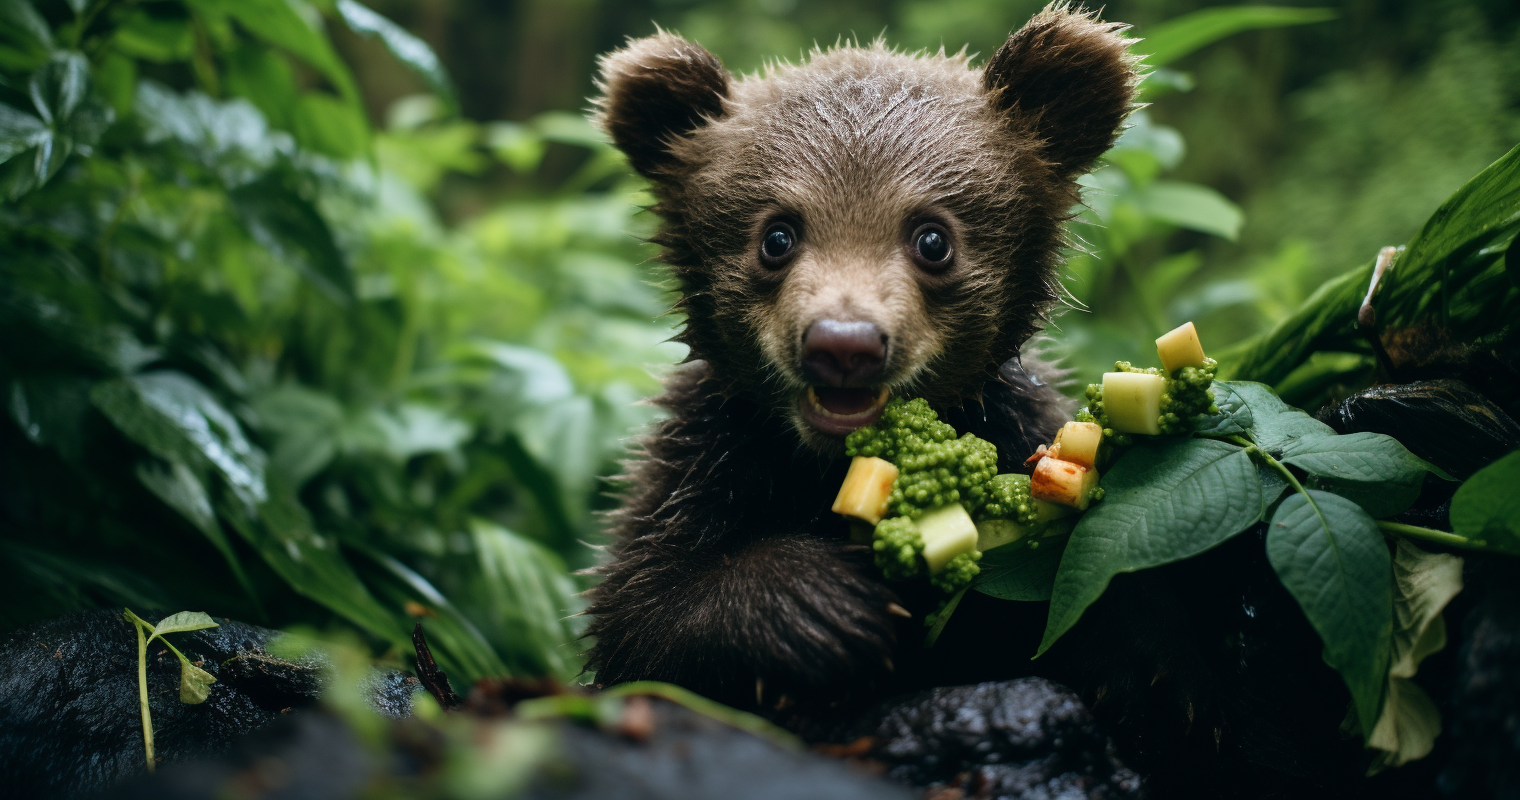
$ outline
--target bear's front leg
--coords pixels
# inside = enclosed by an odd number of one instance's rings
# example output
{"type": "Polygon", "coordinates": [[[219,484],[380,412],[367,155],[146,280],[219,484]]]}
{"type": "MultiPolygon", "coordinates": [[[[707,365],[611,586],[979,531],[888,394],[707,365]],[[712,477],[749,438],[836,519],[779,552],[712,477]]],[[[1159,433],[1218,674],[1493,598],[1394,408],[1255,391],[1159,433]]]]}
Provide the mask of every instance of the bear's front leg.
{"type": "Polygon", "coordinates": [[[677,553],[652,541],[635,539],[621,547],[587,610],[595,617],[587,633],[596,639],[588,659],[600,686],[645,679],[672,682],[732,706],[776,711],[792,704],[821,708],[880,689],[890,675],[895,642],[892,592],[875,577],[868,548],[804,533],[744,536],[727,533],[718,541],[677,553]]]}

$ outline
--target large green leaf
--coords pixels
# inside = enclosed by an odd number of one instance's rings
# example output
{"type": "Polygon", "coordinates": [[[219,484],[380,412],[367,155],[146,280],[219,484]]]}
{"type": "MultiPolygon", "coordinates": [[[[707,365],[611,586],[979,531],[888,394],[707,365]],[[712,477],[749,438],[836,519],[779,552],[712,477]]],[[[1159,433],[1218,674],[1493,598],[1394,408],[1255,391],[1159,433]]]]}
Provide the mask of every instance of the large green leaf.
{"type": "MultiPolygon", "coordinates": [[[[1520,149],[1519,145],[1469,181],[1440,206],[1382,279],[1375,303],[1379,328],[1384,330],[1424,323],[1439,325],[1454,342],[1471,342],[1503,328],[1503,321],[1520,318],[1520,289],[1505,274],[1504,255],[1520,228],[1520,149]]],[[[1355,322],[1373,272],[1372,252],[1366,264],[1322,285],[1299,309],[1267,332],[1217,354],[1221,376],[1277,384],[1319,350],[1369,353],[1355,322]]]]}
{"type": "Polygon", "coordinates": [[[1144,39],[1132,47],[1135,51],[1147,55],[1146,65],[1156,67],[1166,65],[1199,49],[1236,33],[1257,29],[1279,27],[1326,21],[1336,17],[1334,10],[1319,8],[1298,8],[1278,6],[1230,6],[1202,9],[1141,30],[1144,39]]]}
{"type": "Polygon", "coordinates": [[[257,595],[215,514],[210,496],[201,477],[180,461],[160,462],[142,462],[137,466],[136,473],[139,480],[147,489],[188,521],[207,538],[223,557],[236,578],[250,597],[257,603],[257,595]]]}
{"type": "Polygon", "coordinates": [[[280,176],[271,176],[237,187],[228,194],[240,220],[254,240],[284,262],[292,266],[335,301],[346,304],[353,300],[354,280],[346,257],[338,246],[326,221],[312,203],[288,187],[280,176]]]}
{"type": "Polygon", "coordinates": [[[1375,518],[1389,517],[1408,509],[1419,495],[1427,471],[1426,464],[1393,438],[1382,434],[1362,432],[1344,435],[1308,436],[1284,446],[1280,458],[1283,462],[1301,468],[1314,477],[1319,486],[1354,500],[1375,518]]]}
{"type": "Polygon", "coordinates": [[[263,501],[266,497],[263,453],[252,446],[235,418],[202,385],[181,372],[161,371],[103,382],[95,386],[91,395],[96,406],[127,436],[160,458],[199,469],[214,469],[243,502],[252,505],[263,501]]]}
{"type": "Polygon", "coordinates": [[[469,527],[479,565],[473,594],[485,601],[483,626],[495,642],[497,651],[506,656],[514,674],[552,674],[568,680],[579,671],[578,647],[575,641],[580,626],[574,615],[583,608],[576,585],[567,575],[563,562],[551,552],[494,523],[475,518],[469,527]]]}
{"type": "Polygon", "coordinates": [[[1135,190],[1129,197],[1134,206],[1150,217],[1187,229],[1210,234],[1235,241],[1245,218],[1240,208],[1213,189],[1195,184],[1161,180],[1135,190]]]}
{"type": "Polygon", "coordinates": [[[1082,517],[1067,544],[1054,584],[1047,627],[1038,652],[1042,653],[1076,623],[1086,608],[1100,597],[1114,575],[1163,565],[1199,554],[1236,535],[1260,519],[1263,511],[1260,479],[1248,453],[1240,447],[1208,439],[1180,439],[1135,445],[1101,479],[1106,496],[1082,517]]]}
{"type": "Polygon", "coordinates": [[[1051,539],[1025,545],[1017,543],[985,551],[979,565],[980,571],[971,585],[975,590],[1005,600],[1038,602],[1051,599],[1058,568],[1061,562],[1065,541],[1051,539]]]}
{"type": "Polygon", "coordinates": [[[335,538],[316,531],[308,512],[278,476],[272,476],[268,498],[252,510],[235,503],[221,503],[218,510],[228,518],[239,533],[292,590],[319,603],[379,638],[401,645],[409,641],[409,633],[396,615],[376,600],[343,555],[335,538]]]}
{"type": "Polygon", "coordinates": [[[1389,661],[1392,626],[1392,574],[1388,549],[1374,521],[1355,502],[1327,492],[1309,489],[1308,495],[1295,494],[1284,500],[1270,520],[1266,554],[1284,586],[1294,596],[1324,643],[1324,660],[1339,672],[1350,690],[1363,735],[1369,737],[1380,710],[1389,661]]]}
{"type": "Polygon", "coordinates": [[[1250,406],[1230,382],[1215,381],[1210,389],[1220,413],[1213,415],[1201,415],[1193,420],[1193,433],[1212,436],[1227,436],[1247,433],[1254,423],[1250,406]]]}
{"type": "Polygon", "coordinates": [[[436,95],[451,106],[458,106],[452,84],[438,57],[424,41],[390,20],[354,0],[338,0],[336,6],[338,13],[351,30],[361,35],[378,39],[397,59],[420,75],[436,95]]]}
{"type": "Polygon", "coordinates": [[[1217,381],[1214,385],[1232,393],[1224,400],[1233,411],[1240,404],[1250,411],[1250,437],[1264,449],[1277,453],[1304,438],[1316,438],[1335,434],[1334,429],[1303,412],[1287,405],[1268,386],[1247,382],[1227,382],[1217,381]]]}
{"type": "Polygon", "coordinates": [[[1459,487],[1452,500],[1450,518],[1453,532],[1473,541],[1475,545],[1520,556],[1520,451],[1515,451],[1480,470],[1459,487]]]}

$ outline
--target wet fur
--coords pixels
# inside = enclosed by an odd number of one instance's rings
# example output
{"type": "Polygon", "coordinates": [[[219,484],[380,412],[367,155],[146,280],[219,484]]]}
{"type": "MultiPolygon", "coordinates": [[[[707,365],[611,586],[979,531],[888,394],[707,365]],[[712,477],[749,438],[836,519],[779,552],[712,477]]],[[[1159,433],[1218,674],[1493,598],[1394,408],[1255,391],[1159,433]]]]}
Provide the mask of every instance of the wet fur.
{"type": "Polygon", "coordinates": [[[626,499],[611,519],[611,557],[591,598],[590,663],[602,685],[643,678],[673,681],[737,706],[818,706],[891,689],[898,662],[916,652],[922,614],[933,609],[928,598],[899,598],[880,581],[865,547],[849,544],[847,523],[827,511],[847,466],[840,442],[813,432],[799,417],[796,397],[806,386],[799,367],[803,332],[823,317],[872,321],[890,336],[884,382],[897,395],[927,397],[954,425],[995,442],[1010,471],[1069,414],[1057,392],[1020,366],[1019,353],[1056,301],[1064,222],[1079,196],[1075,180],[1111,144],[1131,106],[1137,73],[1121,27],[1055,4],[1020,30],[979,70],[963,55],[899,53],[878,43],[813,52],[802,65],[775,64],[760,74],[733,79],[707,51],[668,32],[634,42],[604,58],[597,118],[638,171],[652,179],[662,229],[656,237],[679,285],[689,358],[658,401],[671,415],[648,436],[624,478],[626,499]],[[937,275],[914,266],[906,240],[921,220],[939,221],[950,231],[955,265],[937,275]],[[759,239],[768,221],[780,217],[797,224],[802,246],[785,270],[767,270],[757,261],[759,239]],[[909,604],[917,618],[905,623],[887,611],[896,599],[909,604]]]}

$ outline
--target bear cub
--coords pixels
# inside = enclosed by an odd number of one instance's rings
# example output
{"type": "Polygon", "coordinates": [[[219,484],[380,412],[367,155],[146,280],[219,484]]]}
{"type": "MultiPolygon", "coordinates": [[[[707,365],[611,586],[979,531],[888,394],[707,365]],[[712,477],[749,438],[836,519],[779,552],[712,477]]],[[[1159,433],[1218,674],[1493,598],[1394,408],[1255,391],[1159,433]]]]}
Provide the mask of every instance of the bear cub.
{"type": "Polygon", "coordinates": [[[828,511],[847,467],[842,438],[874,420],[889,396],[925,397],[951,425],[995,443],[1009,472],[1069,416],[1070,408],[1018,355],[1058,299],[1063,226],[1079,198],[1077,180],[1112,145],[1133,103],[1138,67],[1122,27],[1055,3],[1019,30],[979,69],[965,55],[899,53],[878,44],[814,51],[802,64],[774,64],[757,75],[734,77],[706,49],[667,32],[636,41],[602,58],[597,120],[637,171],[651,179],[661,226],[655,238],[678,283],[689,360],[673,374],[659,403],[670,415],[645,438],[623,481],[629,489],[611,521],[611,557],[590,597],[590,667],[601,685],[646,678],[673,682],[746,709],[823,708],[921,684],[923,618],[935,601],[883,583],[866,547],[849,543],[848,524],[828,511]]]}

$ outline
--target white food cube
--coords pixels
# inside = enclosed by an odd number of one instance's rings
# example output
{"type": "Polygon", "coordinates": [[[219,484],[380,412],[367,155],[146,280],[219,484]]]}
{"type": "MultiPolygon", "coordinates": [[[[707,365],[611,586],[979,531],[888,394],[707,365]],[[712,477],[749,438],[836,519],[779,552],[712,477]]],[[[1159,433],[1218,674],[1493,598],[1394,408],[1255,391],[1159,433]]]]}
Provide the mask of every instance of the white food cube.
{"type": "Polygon", "coordinates": [[[977,550],[978,531],[970,516],[958,502],[927,513],[916,521],[924,546],[922,554],[932,575],[940,572],[951,559],[960,554],[977,550]]]}
{"type": "Polygon", "coordinates": [[[1110,372],[1103,375],[1103,407],[1111,427],[1118,432],[1141,434],[1159,435],[1159,406],[1166,382],[1160,375],[1130,372],[1110,372]]]}

